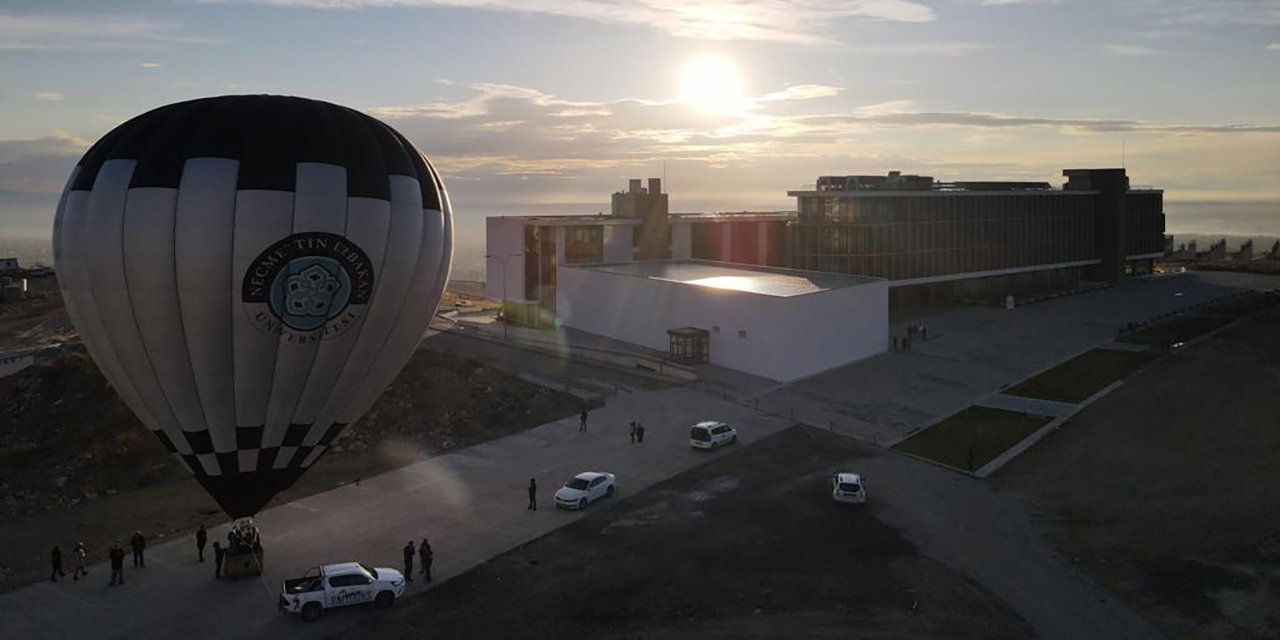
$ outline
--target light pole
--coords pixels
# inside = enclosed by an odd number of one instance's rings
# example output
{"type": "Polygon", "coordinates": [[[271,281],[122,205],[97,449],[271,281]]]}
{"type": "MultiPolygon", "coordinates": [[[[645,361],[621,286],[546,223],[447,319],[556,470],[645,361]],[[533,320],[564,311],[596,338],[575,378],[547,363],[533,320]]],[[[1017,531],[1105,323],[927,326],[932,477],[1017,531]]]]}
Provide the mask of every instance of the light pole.
{"type": "Polygon", "coordinates": [[[513,253],[515,254],[502,255],[486,254],[485,259],[495,258],[499,259],[502,267],[501,275],[503,286],[502,316],[504,331],[504,342],[508,342],[508,328],[509,320],[506,314],[507,294],[507,282],[505,274],[505,260],[514,257],[520,257],[524,255],[523,253],[513,253]]]}

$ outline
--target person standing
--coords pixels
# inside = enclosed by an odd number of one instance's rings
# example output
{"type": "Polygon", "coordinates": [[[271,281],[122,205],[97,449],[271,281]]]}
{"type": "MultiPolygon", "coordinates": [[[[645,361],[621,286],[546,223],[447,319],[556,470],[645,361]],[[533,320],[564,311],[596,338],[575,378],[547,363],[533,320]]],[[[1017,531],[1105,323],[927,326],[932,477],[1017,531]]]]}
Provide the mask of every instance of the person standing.
{"type": "Polygon", "coordinates": [[[123,571],[125,554],[122,548],[119,540],[117,540],[109,551],[109,556],[111,567],[111,578],[108,586],[120,585],[124,584],[123,571]]]}
{"type": "Polygon", "coordinates": [[[424,537],[420,545],[419,552],[419,557],[421,565],[421,572],[424,576],[425,582],[432,582],[431,569],[433,561],[433,551],[426,537],[424,537]]]}
{"type": "Polygon", "coordinates": [[[226,550],[221,546],[219,542],[215,541],[212,546],[215,558],[215,579],[220,579],[223,577],[221,573],[226,550]]]}
{"type": "Polygon", "coordinates": [[[529,484],[527,489],[528,495],[528,503],[527,510],[537,510],[536,495],[537,487],[535,478],[530,478],[529,484]]]}
{"type": "Polygon", "coordinates": [[[52,567],[51,576],[51,581],[56,582],[58,577],[61,576],[65,577],[62,566],[62,552],[59,545],[55,544],[51,551],[51,563],[52,567]]]}
{"type": "Polygon", "coordinates": [[[86,561],[86,551],[84,541],[79,541],[76,545],[73,551],[73,557],[76,563],[73,573],[73,580],[78,580],[81,574],[87,576],[86,561]]]}
{"type": "Polygon", "coordinates": [[[636,421],[636,443],[643,443],[645,428],[642,421],[636,421]]]}
{"type": "Polygon", "coordinates": [[[198,558],[200,563],[204,563],[204,551],[207,540],[207,529],[202,523],[196,533],[196,544],[198,552],[198,558]]]}
{"type": "Polygon", "coordinates": [[[588,410],[585,407],[581,410],[580,417],[580,426],[579,431],[584,433],[587,429],[588,410]]]}
{"type": "Polygon", "coordinates": [[[412,582],[413,564],[415,552],[415,546],[411,539],[403,548],[404,574],[406,580],[412,582]]]}
{"type": "Polygon", "coordinates": [[[145,567],[144,550],[145,552],[146,539],[140,531],[136,531],[131,538],[130,543],[133,553],[133,563],[134,567],[145,567]]]}
{"type": "Polygon", "coordinates": [[[629,425],[629,434],[631,444],[636,444],[637,426],[636,421],[631,421],[629,425]]]}

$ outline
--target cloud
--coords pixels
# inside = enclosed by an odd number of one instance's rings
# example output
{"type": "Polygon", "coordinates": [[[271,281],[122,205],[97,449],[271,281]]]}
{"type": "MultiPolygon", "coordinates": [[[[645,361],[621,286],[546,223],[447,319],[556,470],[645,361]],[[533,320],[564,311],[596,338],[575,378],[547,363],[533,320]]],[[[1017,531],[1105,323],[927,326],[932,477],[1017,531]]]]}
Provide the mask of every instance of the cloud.
{"type": "Polygon", "coordinates": [[[1224,26],[1273,26],[1280,25],[1280,0],[1144,0],[1143,5],[1147,11],[1159,15],[1161,21],[1165,23],[1219,27],[1224,26]]]}
{"type": "Polygon", "coordinates": [[[1062,0],[981,0],[980,4],[988,6],[1023,5],[1035,5],[1060,4],[1062,0]]]}
{"type": "Polygon", "coordinates": [[[36,92],[34,96],[37,100],[48,101],[61,101],[65,99],[65,95],[59,92],[51,91],[36,92]]]}
{"type": "Polygon", "coordinates": [[[805,100],[835,96],[843,92],[842,88],[833,86],[810,84],[790,86],[781,91],[767,94],[758,99],[762,101],[805,100]]]}
{"type": "Polygon", "coordinates": [[[106,14],[36,14],[22,15],[0,12],[0,50],[92,50],[151,49],[180,44],[207,44],[221,42],[215,39],[183,35],[179,25],[138,16],[106,14]]]}
{"type": "Polygon", "coordinates": [[[958,42],[952,43],[903,43],[872,45],[856,45],[848,48],[854,53],[866,55],[903,57],[908,56],[936,56],[957,57],[981,51],[995,49],[997,45],[982,43],[958,42]]]}
{"type": "Polygon", "coordinates": [[[160,63],[154,62],[144,62],[139,64],[139,68],[158,68],[162,66],[160,63]]]}
{"type": "Polygon", "coordinates": [[[318,9],[359,9],[377,7],[441,7],[574,17],[605,23],[642,25],[681,37],[720,40],[757,40],[808,44],[831,43],[836,41],[824,33],[840,20],[853,19],[875,21],[916,23],[934,21],[937,15],[927,5],[909,0],[774,0],[767,2],[748,0],[720,0],[714,3],[683,2],[679,0],[201,0],[208,3],[241,2],[318,9]]]}
{"type": "Polygon", "coordinates": [[[1114,55],[1137,57],[1155,56],[1168,55],[1168,52],[1144,46],[1113,44],[1101,45],[1104,50],[1114,55]]]}
{"type": "Polygon", "coordinates": [[[1280,51],[1280,43],[1273,43],[1275,44],[1270,44],[1265,47],[1268,50],[1276,51],[1280,51]]]}

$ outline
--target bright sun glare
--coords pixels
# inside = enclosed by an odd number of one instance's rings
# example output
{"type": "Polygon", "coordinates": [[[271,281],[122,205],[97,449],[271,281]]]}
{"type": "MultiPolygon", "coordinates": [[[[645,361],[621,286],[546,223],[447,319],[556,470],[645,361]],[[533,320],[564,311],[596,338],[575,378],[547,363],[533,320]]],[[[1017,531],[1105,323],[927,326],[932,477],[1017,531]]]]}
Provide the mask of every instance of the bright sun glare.
{"type": "Polygon", "coordinates": [[[732,62],[724,58],[716,56],[707,56],[691,60],[685,64],[682,70],[681,89],[681,100],[702,111],[717,114],[731,113],[741,110],[744,104],[742,78],[737,66],[732,62]]]}

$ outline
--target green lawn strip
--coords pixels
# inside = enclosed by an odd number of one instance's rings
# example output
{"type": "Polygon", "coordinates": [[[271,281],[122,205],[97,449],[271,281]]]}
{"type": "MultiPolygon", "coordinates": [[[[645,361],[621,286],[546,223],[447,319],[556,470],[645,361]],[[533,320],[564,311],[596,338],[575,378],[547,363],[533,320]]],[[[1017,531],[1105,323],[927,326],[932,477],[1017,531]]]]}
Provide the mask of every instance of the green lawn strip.
{"type": "Polygon", "coordinates": [[[953,415],[925,430],[896,445],[895,449],[933,460],[963,470],[975,470],[981,467],[1050,421],[1048,417],[1032,417],[1025,414],[992,408],[973,406],[953,415]]]}
{"type": "Polygon", "coordinates": [[[1060,402],[1079,403],[1113,382],[1123,378],[1139,367],[1155,358],[1154,354],[1098,349],[1085,353],[1006,390],[1006,394],[1060,402]]]}

